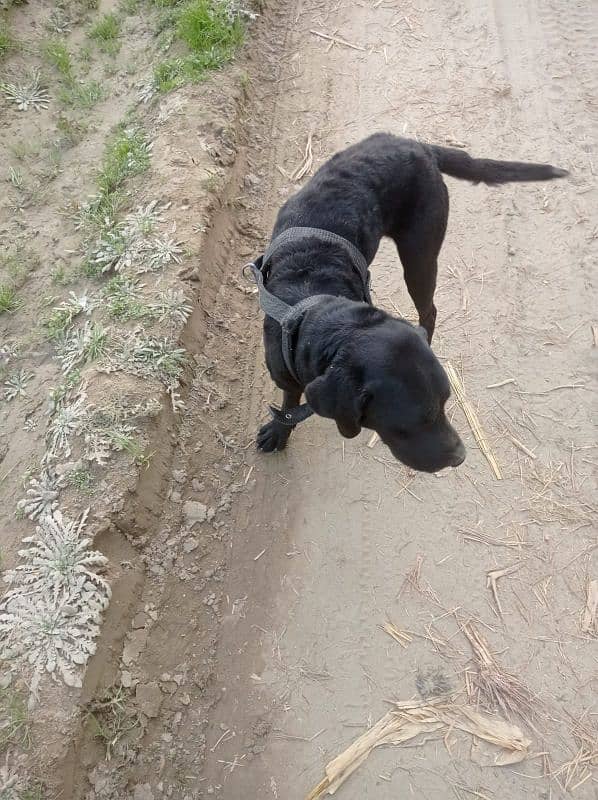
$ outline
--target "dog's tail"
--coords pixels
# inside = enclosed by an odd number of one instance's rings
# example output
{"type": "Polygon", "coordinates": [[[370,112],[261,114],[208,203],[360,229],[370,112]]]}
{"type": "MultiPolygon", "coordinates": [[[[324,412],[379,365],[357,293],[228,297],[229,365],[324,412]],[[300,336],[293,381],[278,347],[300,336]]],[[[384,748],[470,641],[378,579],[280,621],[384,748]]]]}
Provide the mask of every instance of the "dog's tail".
{"type": "Polygon", "coordinates": [[[543,181],[567,176],[569,171],[549,165],[527,162],[503,161],[473,158],[467,153],[461,150],[441,146],[431,145],[430,147],[441,172],[460,179],[472,181],[473,183],[500,184],[510,182],[543,181]]]}

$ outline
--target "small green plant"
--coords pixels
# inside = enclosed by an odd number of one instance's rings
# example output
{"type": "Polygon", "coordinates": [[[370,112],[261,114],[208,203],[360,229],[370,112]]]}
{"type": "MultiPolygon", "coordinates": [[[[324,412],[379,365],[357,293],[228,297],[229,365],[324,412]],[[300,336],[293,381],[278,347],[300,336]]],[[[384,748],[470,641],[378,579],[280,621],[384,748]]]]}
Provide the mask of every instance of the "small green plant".
{"type": "Polygon", "coordinates": [[[53,39],[44,43],[43,52],[46,61],[56,68],[65,81],[69,83],[73,81],[73,68],[71,56],[65,44],[57,40],[53,39]]]}
{"type": "Polygon", "coordinates": [[[10,166],[8,172],[8,178],[10,183],[16,188],[22,188],[24,184],[24,178],[22,170],[18,167],[10,166]]]}
{"type": "Polygon", "coordinates": [[[30,733],[29,718],[26,704],[20,694],[10,687],[0,689],[0,751],[4,751],[8,746],[16,746],[27,749],[30,743],[30,733]]]}
{"type": "Polygon", "coordinates": [[[95,306],[97,301],[86,294],[78,296],[73,292],[71,292],[69,298],[58,306],[54,308],[50,316],[44,323],[48,336],[52,340],[58,340],[63,338],[74,319],[83,313],[89,315],[95,306]]]}
{"type": "Polygon", "coordinates": [[[5,58],[13,47],[13,41],[9,31],[8,26],[0,16],[0,61],[5,58]]]}
{"type": "Polygon", "coordinates": [[[4,252],[0,254],[0,279],[4,278],[6,283],[13,288],[18,289],[25,283],[30,273],[36,269],[39,265],[39,259],[38,255],[28,248],[20,244],[16,244],[13,249],[4,252]]]}
{"type": "Polygon", "coordinates": [[[121,432],[116,429],[109,429],[105,432],[107,437],[110,441],[114,450],[124,452],[128,454],[136,465],[146,468],[149,466],[150,456],[145,454],[145,449],[131,436],[121,432]]]}
{"type": "Polygon", "coordinates": [[[111,55],[115,55],[120,48],[119,33],[120,35],[120,21],[116,14],[108,13],[102,16],[92,27],[89,32],[89,37],[96,42],[102,51],[111,55]]]}
{"type": "Polygon", "coordinates": [[[136,14],[139,10],[140,0],[119,0],[118,8],[121,13],[127,15],[131,15],[136,14]]]}
{"type": "Polygon", "coordinates": [[[84,468],[80,468],[72,471],[68,474],[68,481],[70,485],[79,491],[86,493],[90,493],[93,482],[93,477],[90,471],[84,468]]]}
{"type": "Polygon", "coordinates": [[[21,800],[44,800],[45,794],[44,786],[40,783],[34,783],[36,784],[31,784],[21,791],[18,797],[21,800]]]}
{"type": "Polygon", "coordinates": [[[66,286],[72,282],[73,278],[67,271],[65,264],[58,264],[52,269],[51,276],[51,280],[52,284],[59,286],[66,286]]]}
{"type": "Polygon", "coordinates": [[[63,105],[76,108],[89,109],[105,98],[105,93],[101,84],[98,81],[93,80],[86,82],[76,81],[63,88],[58,94],[58,98],[63,105]]]}
{"type": "Polygon", "coordinates": [[[134,128],[125,128],[120,130],[107,149],[102,169],[98,177],[98,184],[102,195],[110,195],[120,187],[127,177],[139,174],[149,168],[151,147],[147,142],[142,131],[134,128]]]}
{"type": "Polygon", "coordinates": [[[24,138],[11,143],[9,146],[10,151],[17,160],[21,161],[29,157],[37,156],[41,152],[42,146],[39,141],[24,138]]]}
{"type": "Polygon", "coordinates": [[[84,258],[80,265],[78,272],[81,277],[96,279],[102,278],[102,269],[101,265],[94,262],[89,258],[84,258]]]}
{"type": "Polygon", "coordinates": [[[126,690],[121,686],[116,686],[109,690],[100,698],[90,704],[88,712],[88,721],[91,725],[96,738],[103,742],[106,749],[106,759],[109,760],[117,743],[127,734],[140,727],[140,721],[136,711],[132,710],[129,706],[129,700],[126,690]]]}
{"type": "Polygon", "coordinates": [[[122,275],[116,275],[108,281],[103,291],[104,296],[108,301],[107,310],[109,315],[117,319],[124,320],[150,318],[154,315],[152,309],[140,301],[138,293],[141,288],[139,282],[122,275]]]}
{"type": "MultiPolygon", "coordinates": [[[[73,119],[65,114],[60,114],[57,119],[56,124],[57,130],[60,134],[59,145],[64,148],[69,148],[79,143],[88,130],[88,125],[80,119],[73,119]]],[[[69,103],[72,99],[72,95],[69,95],[69,103]]],[[[76,91],[76,86],[71,89],[76,91]]]]}
{"type": "Polygon", "coordinates": [[[0,286],[0,314],[12,312],[18,309],[21,304],[21,300],[19,299],[15,288],[7,284],[2,283],[0,286]]]}

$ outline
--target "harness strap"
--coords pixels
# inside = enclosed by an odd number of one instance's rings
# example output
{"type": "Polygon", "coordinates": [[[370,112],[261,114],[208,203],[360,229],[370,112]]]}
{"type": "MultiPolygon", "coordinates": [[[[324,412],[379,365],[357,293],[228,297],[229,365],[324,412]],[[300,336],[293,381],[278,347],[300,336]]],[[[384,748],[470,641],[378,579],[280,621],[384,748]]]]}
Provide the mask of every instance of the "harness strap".
{"type": "MultiPolygon", "coordinates": [[[[291,306],[267,290],[264,282],[268,263],[275,252],[283,245],[307,237],[317,238],[322,241],[341,246],[349,256],[352,267],[361,278],[365,301],[371,305],[370,276],[368,265],[364,256],[353,244],[337,234],[322,229],[306,227],[293,227],[286,230],[274,238],[263,255],[244,266],[250,268],[257,287],[260,307],[264,313],[280,324],[282,336],[281,340],[283,360],[288,371],[297,383],[301,383],[295,368],[292,347],[293,334],[306,311],[331,296],[320,294],[310,296],[291,306]]],[[[292,409],[284,410],[270,406],[270,412],[274,419],[284,425],[292,427],[305,420],[314,413],[308,403],[304,403],[292,409]]]]}
{"type": "Polygon", "coordinates": [[[365,302],[371,305],[370,282],[371,278],[367,261],[359,249],[344,237],[327,230],[317,228],[300,226],[288,228],[274,238],[265,251],[261,264],[262,271],[278,249],[286,244],[295,242],[304,238],[315,238],[323,242],[337,245],[346,251],[349,257],[352,267],[358,274],[362,282],[365,302]]]}

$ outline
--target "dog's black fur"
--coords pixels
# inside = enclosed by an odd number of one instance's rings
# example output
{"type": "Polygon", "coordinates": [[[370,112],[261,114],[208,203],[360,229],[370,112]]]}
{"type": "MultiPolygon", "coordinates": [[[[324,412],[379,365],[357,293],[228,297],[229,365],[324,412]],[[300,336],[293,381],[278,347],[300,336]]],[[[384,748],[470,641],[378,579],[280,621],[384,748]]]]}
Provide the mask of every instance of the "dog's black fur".
{"type": "MultiPolygon", "coordinates": [[[[549,165],[474,159],[464,152],[379,133],[335,155],[317,171],[311,180],[280,209],[272,237],[294,226],[322,228],[340,235],[355,245],[371,264],[383,235],[395,241],[407,286],[419,316],[420,329],[363,302],[363,286],[341,247],[305,237],[278,249],[270,261],[267,289],[291,305],[312,294],[332,295],[306,312],[295,334],[293,352],[299,383],[287,372],[282,355],[280,325],[269,317],[264,320],[264,337],[267,365],[274,382],[284,391],[283,411],[298,406],[303,391],[314,412],[335,420],[341,435],[352,438],[364,427],[376,430],[396,458],[412,468],[429,472],[460,464],[465,458],[465,447],[443,411],[451,390],[446,374],[430,348],[436,317],[434,301],[438,254],[444,238],[448,215],[448,192],[441,173],[476,182],[498,184],[503,182],[549,180],[569,173],[549,165]]],[[[284,449],[292,429],[275,420],[261,427],[257,440],[259,449],[266,452],[284,449]]]]}

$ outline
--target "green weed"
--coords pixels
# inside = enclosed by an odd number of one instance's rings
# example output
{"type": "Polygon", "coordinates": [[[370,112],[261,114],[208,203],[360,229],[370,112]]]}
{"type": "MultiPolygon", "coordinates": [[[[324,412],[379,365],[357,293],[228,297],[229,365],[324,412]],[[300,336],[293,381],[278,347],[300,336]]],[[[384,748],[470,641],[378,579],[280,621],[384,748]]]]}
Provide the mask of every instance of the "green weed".
{"type": "Polygon", "coordinates": [[[91,724],[95,737],[104,743],[106,750],[106,758],[110,759],[115,746],[125,735],[140,727],[140,722],[137,712],[130,708],[128,695],[122,685],[108,690],[104,696],[90,704],[87,718],[91,724]]]}
{"type": "Polygon", "coordinates": [[[43,47],[43,54],[47,62],[57,69],[61,76],[68,82],[73,82],[73,68],[71,56],[66,46],[60,41],[54,39],[45,43],[43,47]]]}
{"type": "Polygon", "coordinates": [[[0,751],[4,752],[9,746],[17,746],[23,748],[28,748],[30,741],[29,718],[26,704],[20,694],[13,689],[9,687],[0,690],[0,751]]]}
{"type": "Polygon", "coordinates": [[[30,156],[37,156],[41,152],[42,146],[40,142],[38,141],[27,139],[23,139],[15,142],[8,146],[12,154],[17,160],[21,161],[30,156]]]}
{"type": "Polygon", "coordinates": [[[16,289],[6,284],[0,284],[0,314],[12,312],[18,309],[23,302],[19,299],[17,295],[16,289]]]}
{"type": "Polygon", "coordinates": [[[7,23],[0,18],[0,61],[6,57],[14,46],[14,45],[7,23]]]}
{"type": "Polygon", "coordinates": [[[177,27],[177,34],[187,45],[192,53],[200,55],[212,51],[224,61],[229,59],[238,45],[242,42],[244,30],[241,20],[237,17],[232,19],[222,3],[215,3],[209,0],[193,0],[188,4],[184,6],[179,17],[177,27]]]}
{"type": "Polygon", "coordinates": [[[111,13],[107,13],[93,25],[89,32],[89,37],[97,43],[100,50],[111,55],[115,55],[119,51],[120,47],[119,34],[120,36],[120,21],[116,14],[111,13]]]}
{"type": "Polygon", "coordinates": [[[73,277],[67,273],[66,269],[64,264],[59,264],[55,267],[54,267],[51,273],[51,280],[52,284],[59,286],[65,286],[72,282],[73,277]]]}
{"type": "Polygon", "coordinates": [[[104,98],[105,94],[102,86],[98,81],[92,80],[88,82],[83,82],[77,81],[62,89],[59,93],[58,98],[64,105],[72,107],[78,107],[84,109],[90,109],[104,98]]]}
{"type": "Polygon", "coordinates": [[[109,280],[103,290],[103,295],[108,301],[107,310],[109,315],[118,320],[149,319],[155,315],[151,308],[140,301],[137,294],[139,287],[137,282],[125,276],[117,275],[109,280]]]}
{"type": "Polygon", "coordinates": [[[139,10],[140,0],[119,0],[118,8],[121,13],[127,15],[131,15],[136,14],[139,10]]]}
{"type": "Polygon", "coordinates": [[[39,265],[39,258],[37,254],[20,244],[16,244],[13,250],[4,252],[0,254],[0,277],[4,280],[4,284],[16,289],[23,286],[31,272],[35,270],[39,265]]]}
{"type": "Polygon", "coordinates": [[[238,16],[232,16],[225,6],[212,0],[192,0],[179,10],[167,12],[163,15],[162,26],[174,25],[178,39],[185,43],[190,51],[188,55],[167,60],[154,68],[154,81],[158,91],[165,92],[189,82],[197,82],[203,79],[210,70],[218,69],[232,58],[236,49],[242,42],[244,34],[244,25],[238,16]]]}
{"type": "Polygon", "coordinates": [[[102,265],[94,263],[91,259],[85,258],[81,263],[78,272],[81,277],[96,279],[100,279],[103,275],[102,270],[102,265]]]}
{"type": "Polygon", "coordinates": [[[37,782],[36,784],[28,786],[20,792],[19,796],[19,800],[44,800],[45,795],[45,791],[43,785],[37,782]]]}
{"type": "Polygon", "coordinates": [[[98,177],[98,183],[101,193],[105,195],[110,195],[122,185],[126,178],[141,173],[149,167],[150,159],[150,149],[143,133],[136,129],[122,129],[108,147],[101,172],[98,177]]]}
{"type": "Polygon", "coordinates": [[[79,491],[86,493],[90,493],[93,482],[93,477],[90,471],[84,468],[80,468],[72,471],[68,474],[68,481],[70,485],[79,491]]]}

